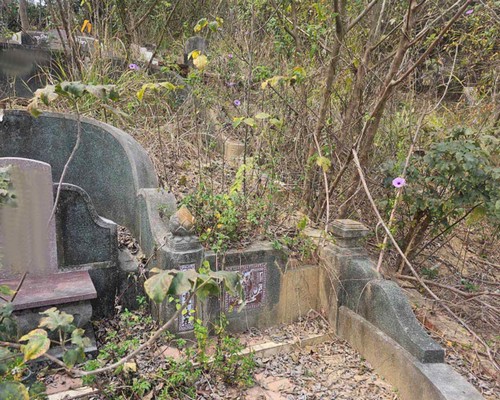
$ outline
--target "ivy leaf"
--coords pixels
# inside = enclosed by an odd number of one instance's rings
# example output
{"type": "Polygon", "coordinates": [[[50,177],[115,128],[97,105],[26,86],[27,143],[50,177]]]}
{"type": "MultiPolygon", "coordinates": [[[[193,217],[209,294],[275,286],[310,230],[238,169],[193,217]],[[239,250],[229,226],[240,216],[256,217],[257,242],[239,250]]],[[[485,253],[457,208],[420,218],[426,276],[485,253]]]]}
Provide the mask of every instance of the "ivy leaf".
{"type": "Polygon", "coordinates": [[[54,307],[40,313],[47,316],[40,320],[39,327],[46,327],[50,330],[53,331],[57,329],[62,329],[66,328],[73,322],[74,318],[73,316],[65,312],[61,312],[54,307]]]}
{"type": "Polygon", "coordinates": [[[30,332],[19,339],[20,342],[25,341],[29,342],[25,345],[21,345],[21,351],[24,355],[24,361],[27,361],[35,359],[41,356],[47,352],[50,347],[50,341],[45,330],[41,329],[35,329],[30,332]]]}
{"type": "Polygon", "coordinates": [[[1,399],[18,400],[29,400],[30,396],[28,391],[23,384],[19,382],[8,381],[0,383],[0,392],[2,396],[1,399]]]}
{"type": "Polygon", "coordinates": [[[148,295],[153,301],[157,303],[161,303],[165,298],[169,290],[171,285],[174,278],[170,270],[164,270],[152,276],[146,280],[144,284],[145,290],[148,295]]]}

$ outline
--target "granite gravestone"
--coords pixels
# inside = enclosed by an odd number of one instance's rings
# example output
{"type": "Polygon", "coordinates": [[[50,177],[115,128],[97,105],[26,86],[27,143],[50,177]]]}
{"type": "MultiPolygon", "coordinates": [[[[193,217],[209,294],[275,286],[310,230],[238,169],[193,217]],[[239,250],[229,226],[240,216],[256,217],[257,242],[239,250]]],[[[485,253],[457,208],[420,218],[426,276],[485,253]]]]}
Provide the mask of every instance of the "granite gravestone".
{"type": "Polygon", "coordinates": [[[184,51],[184,64],[188,65],[192,67],[193,65],[193,60],[188,56],[194,51],[198,51],[202,54],[207,54],[208,48],[208,44],[207,40],[200,36],[194,36],[187,39],[185,44],[184,51]]]}
{"type": "Polygon", "coordinates": [[[40,275],[57,272],[57,260],[55,218],[50,218],[53,205],[52,182],[51,168],[49,164],[33,160],[18,158],[0,158],[0,166],[10,166],[10,177],[16,197],[15,204],[0,206],[0,250],[3,266],[0,270],[0,278],[12,278],[28,271],[31,275],[40,275]]]}

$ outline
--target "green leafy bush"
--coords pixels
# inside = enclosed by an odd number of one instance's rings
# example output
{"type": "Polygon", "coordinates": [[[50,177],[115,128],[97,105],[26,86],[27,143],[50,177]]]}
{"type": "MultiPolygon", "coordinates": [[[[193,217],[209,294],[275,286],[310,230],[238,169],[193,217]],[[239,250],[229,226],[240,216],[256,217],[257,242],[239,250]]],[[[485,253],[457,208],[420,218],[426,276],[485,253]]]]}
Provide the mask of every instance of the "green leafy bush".
{"type": "MultiPolygon", "coordinates": [[[[467,217],[470,222],[476,222],[487,216],[492,224],[500,222],[500,167],[498,167],[499,147],[499,139],[491,135],[475,132],[468,129],[461,128],[452,130],[442,141],[432,143],[424,154],[414,155],[410,161],[406,178],[407,185],[404,187],[402,199],[404,205],[401,209],[400,231],[404,231],[403,243],[407,252],[418,247],[428,231],[437,234],[451,231],[456,222],[467,217]]],[[[392,161],[385,164],[383,168],[386,175],[386,185],[389,186],[393,178],[400,175],[403,164],[392,161]]]]}

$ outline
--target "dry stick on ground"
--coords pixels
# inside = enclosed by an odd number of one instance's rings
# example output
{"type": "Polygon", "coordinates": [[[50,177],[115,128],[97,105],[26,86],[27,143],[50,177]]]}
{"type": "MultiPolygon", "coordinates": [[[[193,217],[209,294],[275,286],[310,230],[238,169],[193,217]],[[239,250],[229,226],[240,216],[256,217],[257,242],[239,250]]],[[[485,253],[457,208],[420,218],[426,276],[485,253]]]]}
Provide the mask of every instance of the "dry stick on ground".
{"type": "Polygon", "coordinates": [[[427,285],[418,274],[401,249],[387,226],[383,220],[372,197],[366,182],[357,153],[354,149],[352,152],[354,162],[367,197],[380,223],[384,228],[388,236],[406,264],[418,282],[430,295],[434,299],[440,302],[440,305],[465,328],[477,341],[483,345],[492,364],[496,369],[500,371],[500,367],[499,366],[491,354],[491,350],[487,343],[476,334],[475,331],[470,328],[467,323],[458,316],[446,305],[440,299],[427,285]]]}
{"type": "MultiPolygon", "coordinates": [[[[431,280],[421,279],[425,283],[449,290],[455,293],[465,297],[469,299],[473,299],[480,296],[484,296],[489,295],[495,297],[500,297],[500,293],[496,293],[487,291],[472,293],[465,292],[452,286],[447,285],[436,282],[431,280]]],[[[396,278],[407,280],[419,282],[417,278],[410,276],[400,274],[396,274],[396,278]]]]}

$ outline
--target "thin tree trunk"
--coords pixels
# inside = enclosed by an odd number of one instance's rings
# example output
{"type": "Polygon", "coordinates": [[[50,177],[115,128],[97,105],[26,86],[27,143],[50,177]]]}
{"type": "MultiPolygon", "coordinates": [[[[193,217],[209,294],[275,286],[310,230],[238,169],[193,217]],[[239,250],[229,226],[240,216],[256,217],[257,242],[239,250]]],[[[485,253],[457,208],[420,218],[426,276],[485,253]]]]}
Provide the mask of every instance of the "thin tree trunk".
{"type": "Polygon", "coordinates": [[[21,24],[21,28],[23,32],[25,32],[29,31],[30,27],[27,10],[27,0],[19,0],[19,15],[21,24]]]}
{"type": "MultiPolygon", "coordinates": [[[[342,17],[342,13],[345,8],[345,0],[340,5],[338,0],[333,1],[334,6],[336,29],[336,39],[332,49],[332,53],[328,71],[326,83],[319,115],[314,132],[314,136],[319,140],[320,136],[325,124],[327,112],[330,106],[330,102],[333,89],[333,82],[336,74],[340,51],[343,42],[344,32],[342,17]]],[[[311,165],[307,173],[304,183],[304,192],[306,195],[306,204],[312,205],[313,187],[313,182],[315,181],[316,171],[314,165],[311,165]]],[[[315,151],[315,143],[311,141],[308,151],[306,162],[309,162],[315,151]]]]}

